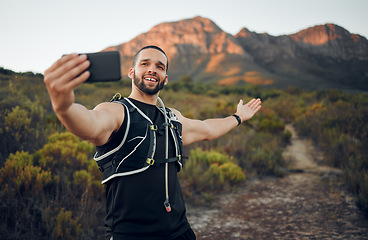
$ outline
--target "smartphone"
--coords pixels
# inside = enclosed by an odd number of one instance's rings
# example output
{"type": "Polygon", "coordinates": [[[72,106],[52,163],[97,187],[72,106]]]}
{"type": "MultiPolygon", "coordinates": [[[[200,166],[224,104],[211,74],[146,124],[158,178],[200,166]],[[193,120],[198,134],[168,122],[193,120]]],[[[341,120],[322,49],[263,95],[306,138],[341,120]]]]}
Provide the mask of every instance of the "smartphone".
{"type": "Polygon", "coordinates": [[[118,81],[121,79],[121,74],[120,53],[117,51],[108,51],[104,52],[90,53],[85,54],[90,62],[90,66],[87,70],[90,72],[90,77],[84,82],[87,83],[99,82],[118,81]]]}

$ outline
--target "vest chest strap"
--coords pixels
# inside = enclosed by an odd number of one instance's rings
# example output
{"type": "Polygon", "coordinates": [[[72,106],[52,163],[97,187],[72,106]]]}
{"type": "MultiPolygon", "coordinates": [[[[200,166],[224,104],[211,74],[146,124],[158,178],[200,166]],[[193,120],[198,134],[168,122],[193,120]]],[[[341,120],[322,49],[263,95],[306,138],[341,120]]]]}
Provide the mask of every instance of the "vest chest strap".
{"type": "Polygon", "coordinates": [[[104,170],[112,166],[112,161],[110,161],[108,162],[102,166],[99,166],[99,170],[102,172],[104,172],[104,170]]]}
{"type": "Polygon", "coordinates": [[[179,155],[178,156],[166,159],[160,159],[156,160],[151,158],[147,158],[146,162],[150,165],[152,166],[159,167],[161,164],[168,163],[172,162],[181,161],[182,157],[183,156],[179,155]]]}

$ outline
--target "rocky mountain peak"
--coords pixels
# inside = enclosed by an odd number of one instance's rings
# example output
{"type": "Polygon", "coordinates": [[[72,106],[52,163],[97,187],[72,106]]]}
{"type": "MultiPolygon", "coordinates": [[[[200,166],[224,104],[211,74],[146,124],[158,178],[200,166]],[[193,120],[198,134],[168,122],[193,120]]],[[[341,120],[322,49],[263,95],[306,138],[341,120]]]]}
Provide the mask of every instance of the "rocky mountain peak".
{"type": "Polygon", "coordinates": [[[314,26],[290,35],[288,36],[294,41],[295,41],[300,48],[306,49],[312,53],[315,54],[327,56],[337,59],[348,60],[353,59],[368,60],[368,40],[361,36],[351,33],[345,29],[337,25],[329,23],[330,24],[320,25],[314,26]]]}
{"type": "Polygon", "coordinates": [[[286,86],[290,84],[305,86],[320,86],[323,82],[325,87],[336,83],[340,85],[349,84],[353,81],[355,86],[361,86],[366,87],[368,72],[368,40],[361,36],[354,34],[339,26],[331,23],[314,26],[290,35],[273,36],[266,33],[256,33],[244,28],[237,34],[233,36],[225,32],[211,20],[197,15],[197,17],[173,22],[167,22],[156,25],[147,32],[139,35],[127,43],[105,49],[106,50],[119,50],[122,57],[122,69],[125,73],[131,66],[131,59],[137,51],[144,46],[153,44],[162,47],[167,54],[170,62],[169,74],[171,79],[178,79],[184,75],[190,75],[198,82],[216,82],[230,84],[254,83],[259,84],[274,84],[278,86],[286,86]]]}
{"type": "Polygon", "coordinates": [[[209,19],[201,17],[202,16],[198,16],[190,19],[185,19],[180,21],[174,22],[168,22],[157,25],[150,30],[150,32],[158,32],[165,33],[165,34],[169,32],[179,34],[197,34],[203,32],[211,33],[213,34],[217,33],[221,33],[222,31],[214,22],[209,19]]]}
{"type": "Polygon", "coordinates": [[[340,40],[347,37],[351,37],[351,35],[348,31],[341,27],[334,24],[327,24],[323,25],[319,25],[312,27],[306,29],[298,32],[298,33],[290,35],[290,36],[294,41],[298,42],[302,42],[313,45],[321,45],[334,40],[340,39],[340,40]]]}
{"type": "Polygon", "coordinates": [[[236,54],[245,55],[244,51],[233,36],[224,32],[213,22],[209,19],[198,16],[191,19],[187,19],[175,22],[170,22],[162,23],[153,27],[151,30],[138,36],[129,42],[118,46],[123,56],[134,56],[135,52],[145,45],[154,44],[159,46],[163,46],[169,58],[174,58],[177,54],[192,55],[210,54],[223,53],[236,54]]]}

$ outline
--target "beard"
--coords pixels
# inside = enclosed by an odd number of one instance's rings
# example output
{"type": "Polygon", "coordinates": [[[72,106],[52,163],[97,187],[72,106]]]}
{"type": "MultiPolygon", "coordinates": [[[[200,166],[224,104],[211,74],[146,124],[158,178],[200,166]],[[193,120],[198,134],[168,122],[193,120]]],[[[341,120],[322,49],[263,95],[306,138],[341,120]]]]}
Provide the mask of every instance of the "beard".
{"type": "Polygon", "coordinates": [[[146,86],[144,80],[143,81],[144,75],[142,78],[138,78],[135,74],[133,81],[134,79],[134,84],[136,85],[138,89],[145,93],[149,95],[154,95],[158,93],[159,91],[163,89],[165,81],[161,81],[157,76],[154,76],[158,78],[158,83],[154,88],[150,88],[146,86]]]}

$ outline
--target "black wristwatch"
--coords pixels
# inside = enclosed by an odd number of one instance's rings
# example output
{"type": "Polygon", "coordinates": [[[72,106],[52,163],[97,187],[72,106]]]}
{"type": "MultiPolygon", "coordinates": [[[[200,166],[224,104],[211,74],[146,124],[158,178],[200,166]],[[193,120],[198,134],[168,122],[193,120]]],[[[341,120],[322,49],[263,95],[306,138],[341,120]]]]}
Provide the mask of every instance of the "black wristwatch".
{"type": "Polygon", "coordinates": [[[237,124],[238,127],[242,122],[241,119],[238,115],[234,114],[231,116],[234,116],[238,122],[238,126],[237,124]]]}

